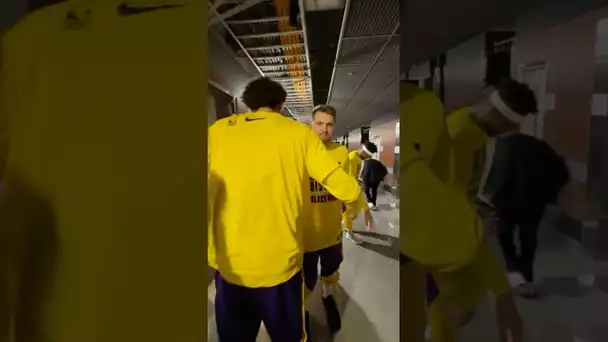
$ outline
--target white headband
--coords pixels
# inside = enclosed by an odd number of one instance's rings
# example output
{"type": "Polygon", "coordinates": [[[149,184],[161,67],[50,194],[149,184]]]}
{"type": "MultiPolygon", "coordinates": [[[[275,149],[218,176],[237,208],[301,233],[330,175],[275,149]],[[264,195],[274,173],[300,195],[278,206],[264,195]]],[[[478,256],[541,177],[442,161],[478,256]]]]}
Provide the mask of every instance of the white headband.
{"type": "Polygon", "coordinates": [[[494,91],[490,97],[490,101],[495,108],[507,119],[514,123],[520,124],[524,122],[526,118],[526,116],[516,113],[508,107],[499,95],[498,91],[494,91]]]}
{"type": "Polygon", "coordinates": [[[362,148],[364,152],[370,156],[373,156],[373,153],[370,152],[365,145],[362,145],[362,148]]]}

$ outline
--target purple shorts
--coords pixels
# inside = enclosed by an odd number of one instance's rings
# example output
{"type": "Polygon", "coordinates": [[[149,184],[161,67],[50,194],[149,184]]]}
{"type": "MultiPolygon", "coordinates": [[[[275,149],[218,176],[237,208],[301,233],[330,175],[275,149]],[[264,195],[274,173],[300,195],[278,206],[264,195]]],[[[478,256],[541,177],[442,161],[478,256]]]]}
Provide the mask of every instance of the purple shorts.
{"type": "Polygon", "coordinates": [[[339,270],[339,268],[343,260],[342,246],[342,242],[318,251],[304,253],[303,272],[304,270],[304,281],[307,288],[311,291],[313,291],[319,276],[324,277],[329,277],[339,270]],[[319,274],[318,266],[320,262],[321,269],[319,274]]]}
{"type": "Polygon", "coordinates": [[[229,283],[222,277],[220,273],[216,272],[215,282],[216,288],[215,308],[218,338],[222,342],[232,342],[255,341],[263,322],[272,341],[291,342],[301,342],[304,336],[304,317],[303,284],[302,271],[286,282],[273,287],[259,288],[249,288],[229,283]]]}

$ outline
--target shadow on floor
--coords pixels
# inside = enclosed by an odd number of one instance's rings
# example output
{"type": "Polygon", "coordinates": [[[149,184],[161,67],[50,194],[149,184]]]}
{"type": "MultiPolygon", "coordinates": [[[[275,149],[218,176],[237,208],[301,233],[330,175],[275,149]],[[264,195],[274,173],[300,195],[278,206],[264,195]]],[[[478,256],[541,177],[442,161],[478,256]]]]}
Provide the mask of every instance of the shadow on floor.
{"type": "Polygon", "coordinates": [[[595,277],[594,285],[597,289],[604,293],[608,293],[608,276],[602,275],[595,277]]]}
{"type": "Polygon", "coordinates": [[[544,278],[541,283],[541,287],[543,296],[556,296],[568,298],[576,298],[581,297],[589,293],[593,287],[582,284],[578,277],[570,276],[564,276],[562,277],[554,277],[544,278]]]}
{"type": "Polygon", "coordinates": [[[393,211],[397,209],[397,207],[392,205],[393,204],[385,203],[383,204],[381,204],[377,205],[378,210],[381,211],[385,212],[388,211],[393,211]]]}
{"type": "Polygon", "coordinates": [[[377,253],[387,258],[397,261],[399,260],[399,252],[398,239],[390,235],[372,232],[356,231],[357,234],[366,238],[361,247],[366,249],[377,253]],[[371,239],[379,240],[385,243],[380,244],[372,242],[371,239]]]}
{"type": "Polygon", "coordinates": [[[364,311],[346,292],[338,283],[333,293],[342,317],[342,330],[334,336],[331,336],[326,323],[325,312],[321,299],[321,295],[320,286],[317,287],[309,299],[308,305],[311,316],[310,324],[311,326],[311,342],[342,342],[363,341],[376,342],[381,340],[374,326],[369,319],[364,311]]]}

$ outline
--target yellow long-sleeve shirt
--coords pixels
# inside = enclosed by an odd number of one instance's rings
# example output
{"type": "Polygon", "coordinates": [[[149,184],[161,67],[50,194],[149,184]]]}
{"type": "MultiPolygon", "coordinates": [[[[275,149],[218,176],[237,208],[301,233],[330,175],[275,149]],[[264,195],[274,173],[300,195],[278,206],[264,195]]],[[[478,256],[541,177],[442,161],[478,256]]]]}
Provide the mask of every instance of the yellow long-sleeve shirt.
{"type": "MultiPolygon", "coordinates": [[[[485,143],[486,139],[484,133],[476,123],[472,120],[469,108],[464,108],[449,115],[446,121],[447,130],[450,135],[451,144],[450,175],[450,184],[456,191],[473,203],[474,197],[477,191],[473,191],[470,187],[473,182],[474,178],[478,177],[479,170],[474,169],[477,155],[485,143]]],[[[484,277],[484,286],[495,295],[501,295],[510,291],[510,286],[502,266],[495,253],[488,248],[486,243],[481,253],[485,256],[477,258],[478,265],[475,266],[484,277]]]]}
{"type": "Polygon", "coordinates": [[[101,341],[124,342],[190,342],[207,340],[206,324],[201,324],[207,299],[207,272],[205,247],[205,183],[206,125],[204,95],[207,87],[205,29],[207,4],[190,0],[135,0],[127,3],[144,5],[175,4],[179,6],[122,17],[118,10],[121,0],[95,0],[89,18],[77,23],[68,18],[69,3],[60,3],[29,14],[5,34],[2,41],[0,107],[0,124],[0,169],[7,168],[2,179],[4,187],[0,208],[0,257],[11,264],[13,281],[19,279],[16,340],[26,342],[86,342],[101,341]]]}
{"type": "MultiPolygon", "coordinates": [[[[357,151],[352,151],[348,153],[348,157],[344,169],[350,176],[357,180],[361,171],[362,165],[362,160],[357,151]]],[[[352,230],[353,221],[351,217],[346,213],[344,213],[342,221],[346,230],[352,230]]],[[[363,211],[369,210],[368,204],[363,193],[362,193],[358,201],[360,209],[363,211]]]]}
{"type": "MultiPolygon", "coordinates": [[[[402,218],[404,222],[401,236],[402,252],[431,272],[439,287],[439,297],[432,305],[430,315],[432,332],[439,342],[449,341],[456,336],[445,321],[449,310],[455,306],[460,310],[469,311],[475,308],[483,296],[490,290],[499,295],[509,290],[504,271],[485,241],[483,224],[466,192],[456,187],[452,172],[458,161],[454,159],[452,140],[443,118],[443,106],[435,95],[409,84],[402,84],[401,93],[402,130],[401,155],[401,184],[408,185],[404,192],[402,218]]],[[[410,327],[416,330],[420,327],[410,327]]]]}

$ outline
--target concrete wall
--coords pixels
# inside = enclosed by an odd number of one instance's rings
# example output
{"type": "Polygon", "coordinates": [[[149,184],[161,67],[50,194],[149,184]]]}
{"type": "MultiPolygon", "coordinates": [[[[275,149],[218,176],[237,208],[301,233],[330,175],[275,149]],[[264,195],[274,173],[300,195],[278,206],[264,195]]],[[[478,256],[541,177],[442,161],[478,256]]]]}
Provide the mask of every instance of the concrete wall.
{"type": "Polygon", "coordinates": [[[208,126],[209,126],[214,122],[217,120],[216,107],[215,100],[213,95],[208,89],[207,98],[207,106],[208,126]]]}
{"type": "Polygon", "coordinates": [[[361,133],[360,128],[358,128],[348,133],[348,143],[347,147],[349,151],[351,151],[357,149],[361,146],[360,139],[361,141],[361,133]]]}
{"type": "Polygon", "coordinates": [[[387,168],[389,172],[385,183],[389,184],[393,184],[393,171],[395,159],[394,157],[395,153],[396,139],[396,127],[398,119],[392,116],[383,117],[372,122],[370,126],[370,140],[375,136],[380,136],[380,146],[378,146],[379,152],[379,161],[383,163],[387,168]]]}
{"type": "MultiPolygon", "coordinates": [[[[383,116],[371,122],[369,136],[372,141],[374,136],[380,136],[380,142],[378,158],[387,168],[389,172],[385,184],[392,185],[396,182],[393,178],[393,171],[395,163],[395,152],[399,151],[397,143],[397,123],[400,122],[396,113],[392,113],[383,116]]],[[[347,148],[351,151],[358,149],[361,145],[360,141],[361,137],[360,127],[349,133],[349,138],[347,148]]]]}
{"type": "Polygon", "coordinates": [[[480,92],[485,74],[485,58],[484,54],[485,40],[485,35],[481,34],[467,41],[448,52],[446,58],[446,64],[444,68],[445,86],[445,105],[448,112],[471,104],[479,100],[480,92]]]}
{"type": "MultiPolygon", "coordinates": [[[[240,97],[241,94],[248,82],[255,78],[261,77],[251,62],[247,58],[241,57],[237,57],[230,46],[226,42],[224,37],[216,29],[211,29],[208,35],[208,78],[220,85],[230,93],[240,97]]],[[[238,109],[242,111],[247,111],[242,102],[238,109]]]]}
{"type": "Polygon", "coordinates": [[[602,8],[606,6],[606,0],[579,0],[575,1],[569,0],[541,0],[532,8],[518,16],[517,21],[517,28],[518,34],[523,35],[532,32],[536,32],[559,24],[602,8]]]}
{"type": "Polygon", "coordinates": [[[591,100],[594,90],[595,66],[594,59],[595,29],[597,21],[608,14],[608,8],[596,11],[562,22],[550,27],[533,31],[529,30],[528,18],[522,23],[523,27],[518,27],[512,50],[512,71],[515,79],[520,66],[531,63],[545,62],[547,66],[547,93],[554,95],[554,108],[545,113],[543,135],[544,139],[568,160],[575,178],[562,195],[561,206],[567,215],[579,221],[584,220],[587,208],[586,193],[586,171],[589,153],[591,108],[591,100]]]}
{"type": "MultiPolygon", "coordinates": [[[[549,3],[519,16],[514,27],[516,34],[512,48],[512,78],[518,79],[521,66],[542,62],[547,66],[546,99],[539,99],[541,108],[546,107],[542,129],[542,137],[562,155],[566,158],[572,173],[573,180],[562,193],[559,203],[564,215],[558,220],[558,228],[587,245],[592,254],[597,255],[601,249],[608,250],[608,186],[601,185],[608,182],[608,164],[608,139],[606,135],[608,119],[600,116],[592,116],[592,104],[593,94],[608,94],[608,64],[605,57],[598,57],[596,52],[597,24],[603,18],[608,18],[608,7],[597,9],[598,1],[586,0],[576,3],[564,0],[549,3]]],[[[450,111],[477,101],[484,74],[485,64],[483,36],[478,36],[449,51],[445,71],[446,96],[445,100],[446,110],[450,111]]]]}
{"type": "Polygon", "coordinates": [[[213,97],[215,109],[215,115],[217,119],[220,119],[228,116],[232,114],[231,111],[231,106],[234,98],[230,95],[219,89],[211,85],[208,85],[208,90],[209,94],[213,97]]]}

